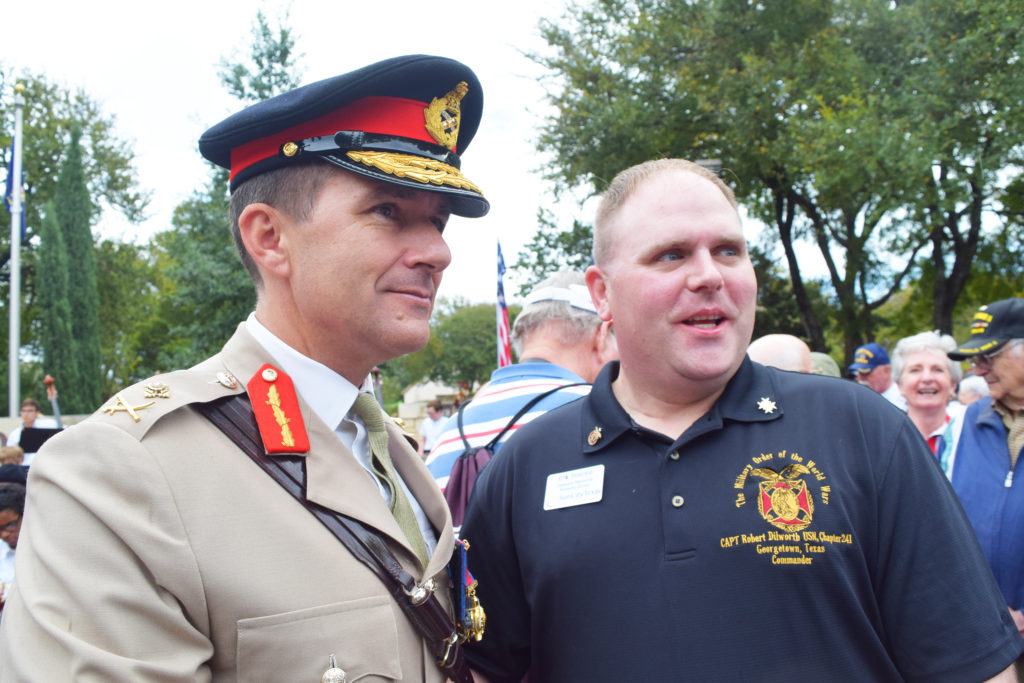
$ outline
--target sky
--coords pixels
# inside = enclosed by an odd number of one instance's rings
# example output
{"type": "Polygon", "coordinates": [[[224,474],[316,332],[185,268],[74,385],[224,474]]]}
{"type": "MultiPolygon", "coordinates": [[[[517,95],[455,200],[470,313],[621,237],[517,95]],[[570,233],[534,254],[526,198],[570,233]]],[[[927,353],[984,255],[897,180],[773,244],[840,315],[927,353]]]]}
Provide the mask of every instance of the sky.
{"type": "MultiPolygon", "coordinates": [[[[54,1],[5,3],[0,58],[2,67],[39,74],[71,90],[81,89],[115,120],[115,135],[133,145],[140,188],[152,194],[146,222],[136,226],[107,211],[95,229],[102,237],[141,242],[169,226],[173,208],[205,185],[208,169],[198,152],[197,141],[203,131],[239,109],[237,101],[227,95],[218,77],[219,62],[248,56],[255,13],[262,8],[273,27],[288,13],[285,22],[294,32],[303,84],[318,81],[399,54],[425,53],[450,57],[468,64],[479,76],[486,96],[481,128],[463,157],[463,172],[481,188],[491,203],[491,212],[481,220],[452,217],[445,234],[454,257],[438,292],[441,297],[463,297],[473,302],[494,302],[496,274],[496,241],[500,239],[506,263],[510,267],[535,232],[538,207],[553,208],[566,226],[575,218],[588,220],[587,205],[574,201],[554,204],[549,183],[538,172],[545,158],[536,150],[536,140],[549,108],[545,100],[545,71],[524,54],[546,49],[537,26],[541,18],[559,19],[565,0],[521,0],[516,3],[466,2],[453,5],[420,1],[332,2],[305,0],[252,2],[180,0],[172,3],[54,1]]],[[[515,273],[508,273],[505,288],[510,302],[517,302],[515,273]]]]}

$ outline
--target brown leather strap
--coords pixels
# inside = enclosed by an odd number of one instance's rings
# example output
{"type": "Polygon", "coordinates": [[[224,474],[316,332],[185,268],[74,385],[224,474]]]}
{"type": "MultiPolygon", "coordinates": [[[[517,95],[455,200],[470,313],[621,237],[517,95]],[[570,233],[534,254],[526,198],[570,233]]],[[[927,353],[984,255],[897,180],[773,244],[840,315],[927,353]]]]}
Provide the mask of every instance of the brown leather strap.
{"type": "Polygon", "coordinates": [[[446,676],[458,683],[472,683],[472,678],[458,639],[456,627],[432,590],[425,589],[417,584],[413,576],[406,571],[382,539],[360,522],[307,500],[305,494],[305,458],[296,456],[268,456],[265,451],[248,398],[244,394],[219,398],[209,403],[192,405],[196,410],[216,426],[258,465],[333,533],[352,554],[378,576],[431,650],[439,666],[446,676]]]}

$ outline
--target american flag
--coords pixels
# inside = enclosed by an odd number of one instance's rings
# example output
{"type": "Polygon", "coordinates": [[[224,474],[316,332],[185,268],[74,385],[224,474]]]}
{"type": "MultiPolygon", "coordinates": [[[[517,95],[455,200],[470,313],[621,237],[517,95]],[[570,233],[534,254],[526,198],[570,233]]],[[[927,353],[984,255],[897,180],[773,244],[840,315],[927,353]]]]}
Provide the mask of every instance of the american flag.
{"type": "Polygon", "coordinates": [[[499,241],[497,247],[497,266],[498,270],[496,318],[497,330],[497,347],[498,367],[504,367],[512,364],[512,358],[510,340],[510,326],[503,285],[503,276],[506,271],[499,241]]]}

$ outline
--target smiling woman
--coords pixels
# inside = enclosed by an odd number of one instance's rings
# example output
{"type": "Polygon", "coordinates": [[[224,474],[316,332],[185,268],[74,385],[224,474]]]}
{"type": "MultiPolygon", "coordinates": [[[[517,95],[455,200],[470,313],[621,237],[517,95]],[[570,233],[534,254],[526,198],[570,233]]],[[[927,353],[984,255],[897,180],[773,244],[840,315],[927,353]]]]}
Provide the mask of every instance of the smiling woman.
{"type": "Polygon", "coordinates": [[[950,359],[946,353],[956,347],[955,339],[948,335],[941,335],[936,332],[925,332],[900,340],[892,354],[893,373],[902,394],[908,403],[907,413],[934,453],[938,455],[939,445],[952,419],[962,412],[962,406],[950,403],[954,396],[956,386],[962,375],[960,364],[950,359]]]}

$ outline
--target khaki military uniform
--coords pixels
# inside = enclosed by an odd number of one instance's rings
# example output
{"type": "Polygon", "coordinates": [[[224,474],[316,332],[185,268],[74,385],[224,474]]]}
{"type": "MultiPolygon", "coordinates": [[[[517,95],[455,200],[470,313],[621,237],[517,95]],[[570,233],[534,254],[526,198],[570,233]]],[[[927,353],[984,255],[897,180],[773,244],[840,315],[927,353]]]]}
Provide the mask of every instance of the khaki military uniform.
{"type": "MultiPolygon", "coordinates": [[[[4,611],[0,636],[0,681],[319,681],[333,653],[350,681],[435,681],[443,678],[420,638],[379,579],[349,553],[329,531],[190,405],[245,391],[245,383],[266,362],[275,362],[242,326],[217,356],[191,369],[160,376],[122,391],[93,416],[49,441],[33,466],[28,486],[30,494],[18,550],[16,585],[4,611]]],[[[390,450],[396,468],[438,532],[439,545],[424,572],[371,478],[332,430],[300,398],[299,406],[312,445],[306,459],[309,499],[378,530],[414,577],[432,576],[447,587],[445,569],[453,548],[450,514],[429,473],[393,423],[388,421],[390,450]]]]}

